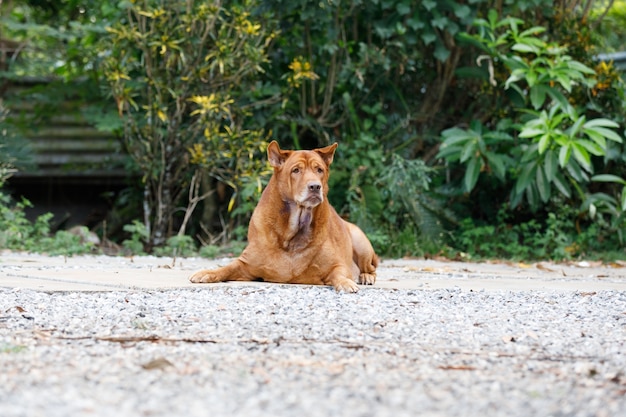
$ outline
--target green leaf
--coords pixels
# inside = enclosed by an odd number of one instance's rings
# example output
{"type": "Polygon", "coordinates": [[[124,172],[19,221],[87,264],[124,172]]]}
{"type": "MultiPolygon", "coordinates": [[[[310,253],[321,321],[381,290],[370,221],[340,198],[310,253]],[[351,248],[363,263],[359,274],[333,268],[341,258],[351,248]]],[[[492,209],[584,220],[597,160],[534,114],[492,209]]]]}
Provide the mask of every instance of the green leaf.
{"type": "Polygon", "coordinates": [[[622,212],[626,212],[626,187],[624,187],[622,191],[621,198],[621,210],[622,212]]]}
{"type": "Polygon", "coordinates": [[[438,3],[434,0],[425,0],[421,2],[423,6],[426,10],[431,11],[432,9],[436,8],[437,4],[438,3]]]}
{"type": "Polygon", "coordinates": [[[571,151],[571,147],[568,143],[567,145],[561,147],[560,151],[559,152],[559,165],[563,168],[567,165],[570,159],[572,150],[571,151]]]}
{"type": "Polygon", "coordinates": [[[464,147],[460,154],[460,162],[462,163],[466,161],[472,157],[475,157],[472,159],[480,158],[478,157],[480,156],[476,155],[477,151],[477,141],[469,141],[464,147]]]}
{"type": "Polygon", "coordinates": [[[536,169],[537,167],[536,160],[525,165],[522,169],[516,183],[515,188],[517,193],[521,193],[521,192],[529,187],[532,181],[536,174],[536,169]]]}
{"type": "Polygon", "coordinates": [[[597,126],[601,127],[618,128],[619,124],[611,120],[603,118],[595,118],[597,119],[592,119],[586,122],[586,123],[582,126],[586,128],[593,127],[597,127],[597,126]]]}
{"type": "Polygon", "coordinates": [[[545,129],[542,129],[530,127],[528,128],[526,127],[520,132],[519,137],[524,138],[530,138],[545,134],[546,134],[545,129]]]}
{"type": "Polygon", "coordinates": [[[567,171],[574,180],[579,183],[588,182],[589,177],[587,175],[581,168],[576,159],[571,159],[569,163],[568,163],[566,167],[567,171]]]}
{"type": "Polygon", "coordinates": [[[537,78],[539,78],[539,73],[538,75],[536,71],[530,71],[526,72],[526,83],[527,81],[529,87],[534,87],[537,82],[537,78]]]}
{"type": "Polygon", "coordinates": [[[552,182],[556,175],[558,167],[558,159],[555,151],[549,150],[545,153],[544,160],[544,172],[548,181],[552,182]]]}
{"type": "Polygon", "coordinates": [[[538,166],[536,170],[536,185],[541,199],[545,204],[549,200],[550,196],[550,184],[546,177],[542,166],[538,166]]]}
{"type": "Polygon", "coordinates": [[[442,15],[431,19],[431,25],[436,28],[440,30],[446,29],[445,28],[448,22],[448,18],[447,17],[442,15]]]}
{"type": "Polygon", "coordinates": [[[465,188],[467,192],[471,192],[475,186],[477,182],[479,174],[483,164],[481,158],[474,158],[470,160],[470,161],[467,167],[464,178],[464,182],[465,188]]]}
{"type": "Polygon", "coordinates": [[[510,194],[510,206],[514,208],[518,206],[520,203],[522,199],[523,195],[523,193],[517,193],[514,188],[513,188],[510,194]]]}
{"type": "Polygon", "coordinates": [[[536,210],[538,203],[537,201],[538,199],[536,187],[529,187],[525,189],[525,192],[526,198],[532,210],[536,210]]]}
{"type": "Polygon", "coordinates": [[[587,151],[594,155],[598,156],[602,156],[605,154],[605,150],[596,143],[587,140],[581,139],[580,139],[575,142],[585,148],[587,151]]]}
{"type": "Polygon", "coordinates": [[[451,128],[443,131],[441,135],[445,138],[444,141],[445,146],[449,146],[454,145],[461,142],[473,139],[476,139],[477,135],[473,131],[469,131],[458,128],[451,128]]]}
{"type": "Polygon", "coordinates": [[[426,32],[421,34],[422,41],[423,41],[425,45],[429,45],[434,42],[437,38],[436,34],[432,32],[426,32]]]}
{"type": "Polygon", "coordinates": [[[587,127],[584,127],[583,130],[585,133],[589,134],[590,131],[600,135],[607,139],[611,140],[618,143],[623,143],[622,138],[615,132],[607,128],[595,126],[591,128],[587,127]]]}
{"type": "Polygon", "coordinates": [[[454,10],[454,14],[460,19],[464,19],[470,16],[471,14],[471,9],[469,6],[465,5],[460,5],[456,3],[452,3],[454,10]]]}
{"type": "Polygon", "coordinates": [[[438,41],[436,45],[435,50],[433,54],[439,61],[444,62],[447,60],[450,55],[451,52],[445,46],[442,42],[438,41]]]}
{"type": "Polygon", "coordinates": [[[591,158],[589,154],[585,148],[577,142],[573,142],[571,146],[573,153],[574,157],[583,168],[589,172],[593,171],[592,170],[591,162],[591,158]]]}
{"type": "Polygon", "coordinates": [[[411,12],[411,8],[409,4],[405,3],[398,3],[396,6],[396,10],[398,13],[399,14],[403,16],[408,14],[411,12]]]}
{"type": "Polygon", "coordinates": [[[501,156],[496,154],[492,152],[486,152],[484,154],[488,161],[493,171],[497,178],[504,180],[506,171],[504,160],[501,156]]]}
{"type": "Polygon", "coordinates": [[[510,85],[516,82],[525,78],[525,71],[521,70],[514,70],[509,77],[505,82],[505,89],[509,89],[510,85]]]}
{"type": "Polygon", "coordinates": [[[537,35],[546,31],[547,29],[544,27],[540,26],[536,26],[528,29],[520,33],[520,37],[524,38],[528,37],[532,35],[537,35]]]}
{"type": "Polygon", "coordinates": [[[545,134],[541,136],[541,137],[538,144],[538,151],[540,155],[544,153],[550,144],[550,136],[549,134],[545,134]]]}
{"type": "MultiPolygon", "coordinates": [[[[482,136],[486,139],[490,139],[494,140],[489,142],[491,143],[497,143],[501,141],[512,141],[513,137],[508,133],[501,130],[495,130],[497,131],[487,132],[482,136]]],[[[496,129],[502,129],[499,125],[496,129]]]]}
{"type": "Polygon", "coordinates": [[[558,173],[554,178],[553,182],[555,186],[565,197],[569,198],[571,197],[571,193],[568,185],[565,179],[561,173],[558,173]]]}
{"type": "Polygon", "coordinates": [[[626,180],[625,180],[620,177],[616,175],[610,174],[598,174],[600,175],[596,175],[591,178],[592,181],[602,182],[606,182],[619,183],[625,185],[626,185],[626,180]]]}
{"type": "Polygon", "coordinates": [[[419,20],[419,18],[415,16],[410,18],[406,21],[407,26],[408,26],[414,30],[418,30],[422,29],[425,25],[423,21],[419,20]]]}
{"type": "Polygon", "coordinates": [[[442,146],[436,156],[436,158],[441,158],[445,159],[450,162],[454,162],[460,160],[460,153],[463,148],[456,146],[450,146],[446,147],[442,146]]]}
{"type": "Polygon", "coordinates": [[[567,66],[572,69],[573,69],[581,73],[591,74],[595,75],[595,71],[592,69],[577,61],[573,60],[567,62],[567,66]]]}
{"type": "Polygon", "coordinates": [[[585,122],[586,118],[583,114],[583,116],[579,117],[575,122],[567,131],[568,135],[571,137],[573,137],[577,135],[582,125],[585,122]]]}
{"type": "Polygon", "coordinates": [[[510,48],[513,50],[518,52],[539,54],[538,53],[539,51],[537,47],[530,45],[522,43],[516,43],[510,48]]]}
{"type": "Polygon", "coordinates": [[[531,143],[526,149],[523,153],[522,156],[521,161],[518,162],[518,166],[524,165],[532,161],[539,161],[538,147],[538,143],[531,143]]]}
{"type": "Polygon", "coordinates": [[[606,138],[600,133],[592,129],[587,129],[583,128],[583,133],[585,134],[599,146],[603,149],[606,149],[606,138]]]}
{"type": "Polygon", "coordinates": [[[546,90],[550,88],[543,84],[538,84],[531,87],[530,92],[530,97],[531,103],[536,110],[540,109],[544,103],[546,99],[546,95],[547,91],[546,90]]]}
{"type": "Polygon", "coordinates": [[[572,107],[565,96],[559,91],[553,88],[549,88],[546,92],[554,100],[562,107],[560,108],[566,109],[566,113],[568,107],[572,107]]]}

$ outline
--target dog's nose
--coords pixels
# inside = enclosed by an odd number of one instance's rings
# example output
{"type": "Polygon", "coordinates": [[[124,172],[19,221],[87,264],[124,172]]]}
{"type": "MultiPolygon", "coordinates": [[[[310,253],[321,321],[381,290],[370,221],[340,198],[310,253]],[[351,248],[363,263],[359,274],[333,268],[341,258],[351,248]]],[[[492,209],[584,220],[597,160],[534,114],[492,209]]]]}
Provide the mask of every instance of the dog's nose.
{"type": "Polygon", "coordinates": [[[308,190],[312,192],[317,192],[321,190],[321,183],[317,182],[312,182],[308,183],[308,190]]]}

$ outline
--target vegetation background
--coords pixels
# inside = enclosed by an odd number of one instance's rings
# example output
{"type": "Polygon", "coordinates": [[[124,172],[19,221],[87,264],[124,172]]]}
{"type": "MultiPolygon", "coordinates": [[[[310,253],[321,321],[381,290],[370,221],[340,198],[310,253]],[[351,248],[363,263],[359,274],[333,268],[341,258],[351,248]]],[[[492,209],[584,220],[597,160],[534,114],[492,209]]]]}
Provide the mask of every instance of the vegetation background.
{"type": "MultiPolygon", "coordinates": [[[[51,80],[45,87],[23,92],[19,99],[50,103],[62,97],[81,97],[83,115],[93,126],[117,134],[131,160],[129,190],[119,196],[107,220],[125,227],[102,238],[113,240],[132,253],[193,254],[216,255],[222,246],[244,241],[247,222],[270,172],[263,152],[273,137],[285,148],[310,148],[340,142],[333,169],[330,200],[340,213],[364,229],[381,256],[443,256],[473,259],[488,257],[521,259],[626,258],[626,150],[623,143],[626,110],[625,85],[613,62],[597,60],[598,53],[616,52],[625,45],[626,1],[520,0],[481,1],[339,0],[136,0],[132,1],[84,0],[4,0],[0,2],[0,39],[19,46],[19,54],[2,60],[2,85],[33,75],[51,80]]],[[[71,253],[98,249],[63,231],[51,234],[50,215],[28,222],[23,211],[29,202],[10,199],[5,190],[0,196],[0,247],[52,251],[67,246],[71,253]]],[[[0,102],[0,186],[17,170],[27,168],[28,147],[20,138],[25,118],[7,116],[6,106],[0,102]]],[[[55,106],[41,106],[41,112],[55,112],[55,106]]]]}

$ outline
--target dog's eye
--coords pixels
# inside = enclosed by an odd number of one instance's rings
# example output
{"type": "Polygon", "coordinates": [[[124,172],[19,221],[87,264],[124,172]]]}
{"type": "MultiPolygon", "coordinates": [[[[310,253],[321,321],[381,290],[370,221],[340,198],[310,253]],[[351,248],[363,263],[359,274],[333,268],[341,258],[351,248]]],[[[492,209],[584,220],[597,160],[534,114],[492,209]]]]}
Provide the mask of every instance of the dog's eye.
{"type": "Polygon", "coordinates": [[[325,171],[320,167],[318,167],[317,170],[318,173],[321,174],[325,171]]]}
{"type": "Polygon", "coordinates": [[[300,173],[300,168],[297,167],[292,169],[292,173],[296,174],[300,173]]]}

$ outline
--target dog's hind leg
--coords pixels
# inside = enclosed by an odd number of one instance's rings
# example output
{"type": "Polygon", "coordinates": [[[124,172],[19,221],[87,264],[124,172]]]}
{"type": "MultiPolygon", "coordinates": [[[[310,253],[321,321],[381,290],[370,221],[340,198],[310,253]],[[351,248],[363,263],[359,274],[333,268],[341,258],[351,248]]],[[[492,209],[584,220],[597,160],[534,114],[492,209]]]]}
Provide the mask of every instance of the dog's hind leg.
{"type": "Polygon", "coordinates": [[[379,260],[368,238],[360,228],[352,223],[346,222],[349,230],[352,242],[353,260],[354,264],[358,270],[358,276],[357,281],[359,284],[372,285],[376,282],[376,270],[379,260]]]}

